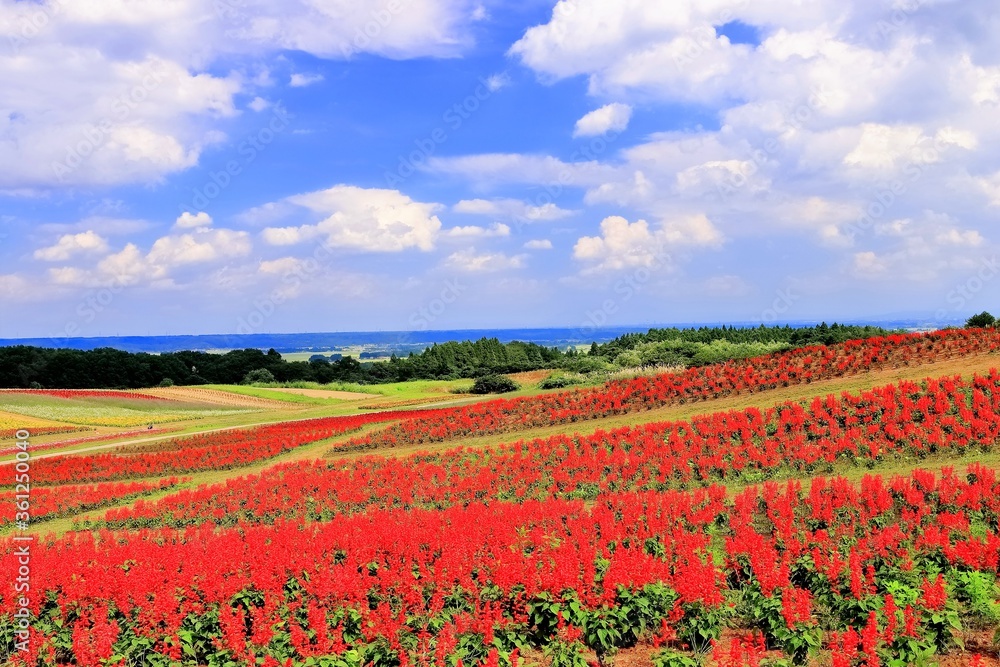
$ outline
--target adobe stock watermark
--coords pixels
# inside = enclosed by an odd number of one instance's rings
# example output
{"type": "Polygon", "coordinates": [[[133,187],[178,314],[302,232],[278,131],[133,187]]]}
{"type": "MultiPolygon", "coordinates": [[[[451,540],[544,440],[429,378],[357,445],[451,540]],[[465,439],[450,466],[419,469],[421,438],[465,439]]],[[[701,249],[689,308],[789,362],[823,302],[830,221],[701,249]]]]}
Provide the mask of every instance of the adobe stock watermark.
{"type": "Polygon", "coordinates": [[[950,308],[941,308],[935,312],[935,322],[943,322],[961,315],[985,288],[990,283],[1000,274],[1000,263],[996,255],[986,258],[982,258],[975,273],[952,288],[947,294],[945,299],[950,308]]]}
{"type": "Polygon", "coordinates": [[[16,26],[17,33],[10,35],[8,39],[11,52],[15,55],[19,55],[24,47],[46,29],[56,17],[63,13],[67,5],[65,0],[50,0],[43,3],[21,3],[20,7],[35,7],[33,11],[19,19],[16,26]]]}
{"type": "Polygon", "coordinates": [[[736,20],[737,16],[735,10],[743,9],[749,5],[749,0],[744,0],[738,4],[722,11],[710,22],[703,23],[693,28],[684,36],[689,38],[685,40],[684,49],[674,55],[674,64],[678,71],[683,70],[689,67],[708,53],[710,49],[717,45],[720,36],[715,26],[722,26],[736,20]]]}
{"type": "Polygon", "coordinates": [[[623,305],[630,301],[643,290],[644,286],[649,283],[655,274],[668,266],[672,260],[671,255],[661,248],[653,256],[647,265],[637,267],[628,274],[618,280],[613,284],[612,289],[616,297],[605,299],[596,309],[586,310],[585,319],[575,333],[575,337],[582,338],[591,335],[599,329],[608,325],[615,315],[619,313],[623,305]]]}
{"type": "Polygon", "coordinates": [[[54,341],[81,336],[83,332],[83,327],[93,323],[101,313],[108,309],[118,295],[128,286],[129,280],[125,275],[117,275],[109,282],[101,287],[88,290],[81,301],[75,309],[75,318],[67,322],[64,326],[63,331],[48,337],[54,341]]]}
{"type": "Polygon", "coordinates": [[[289,294],[296,292],[303,286],[315,280],[323,267],[333,254],[333,246],[324,241],[319,241],[310,255],[283,273],[281,277],[282,287],[275,287],[270,293],[253,300],[251,309],[246,316],[238,318],[236,330],[237,334],[250,334],[259,332],[270,319],[290,298],[289,294]]]}
{"type": "Polygon", "coordinates": [[[152,92],[159,87],[167,77],[166,69],[162,65],[150,68],[139,82],[112,101],[112,114],[86,126],[81,133],[81,138],[73,144],[66,147],[65,156],[62,160],[52,162],[52,170],[57,179],[62,181],[75,172],[93,155],[107,143],[116,129],[128,120],[134,111],[147,100],[152,92]]]}
{"type": "Polygon", "coordinates": [[[450,306],[456,303],[469,287],[461,283],[455,278],[445,280],[443,288],[437,296],[418,308],[410,315],[408,323],[412,331],[426,331],[448,310],[450,306]]]}
{"type": "Polygon", "coordinates": [[[247,135],[237,148],[238,159],[229,159],[220,170],[211,170],[204,184],[193,189],[191,201],[186,204],[179,204],[179,209],[182,213],[190,211],[205,211],[233,182],[250,165],[274,142],[278,135],[285,131],[290,123],[287,112],[279,102],[274,107],[274,111],[266,124],[255,132],[247,135]]]}
{"type": "Polygon", "coordinates": [[[775,324],[790,312],[795,304],[801,300],[801,296],[790,287],[775,291],[775,296],[770,306],[764,309],[761,313],[759,320],[764,323],[769,324],[775,324]]]}
{"type": "MultiPolygon", "coordinates": [[[[621,131],[610,129],[600,134],[595,136],[578,148],[570,155],[569,160],[562,168],[554,181],[542,185],[542,191],[533,197],[526,203],[528,207],[539,209],[555,204],[573,182],[572,166],[584,162],[596,162],[600,156],[607,152],[621,135],[621,131]]],[[[533,224],[536,220],[524,215],[512,214],[503,221],[509,222],[515,234],[520,234],[526,226],[533,224]]]]}
{"type": "Polygon", "coordinates": [[[463,99],[449,107],[442,115],[441,120],[444,125],[436,127],[424,136],[413,141],[414,149],[408,153],[399,155],[396,170],[384,172],[384,178],[388,188],[396,189],[426,164],[439,148],[447,142],[451,136],[449,132],[457,132],[496,92],[499,88],[489,80],[480,77],[474,90],[463,99]]]}
{"type": "Polygon", "coordinates": [[[900,2],[897,0],[893,5],[893,11],[888,17],[880,19],[876,22],[875,29],[883,38],[894,35],[902,30],[904,26],[908,23],[914,14],[926,4],[926,0],[912,0],[909,2],[900,2]]]}
{"type": "Polygon", "coordinates": [[[31,609],[31,546],[35,537],[23,534],[29,529],[31,517],[30,432],[23,429],[15,432],[14,490],[14,522],[19,534],[13,536],[14,548],[13,553],[16,558],[17,569],[14,575],[14,591],[17,595],[14,614],[14,648],[19,652],[27,652],[29,648],[33,616],[31,609]]]}
{"type": "Polygon", "coordinates": [[[911,148],[909,158],[901,170],[906,179],[895,179],[881,185],[855,221],[844,229],[844,233],[852,242],[871,231],[879,221],[883,220],[894,207],[924,175],[931,165],[937,163],[945,152],[957,145],[947,141],[939,134],[933,141],[923,140],[916,142],[911,148]]]}
{"type": "MultiPolygon", "coordinates": [[[[781,143],[773,137],[766,140],[762,146],[750,151],[746,159],[741,162],[739,169],[730,172],[716,187],[716,194],[722,203],[726,203],[742,189],[750,183],[750,179],[764,168],[769,161],[781,151],[781,143]]],[[[786,109],[786,114],[778,133],[801,130],[807,122],[814,118],[817,112],[826,106],[829,94],[822,88],[812,92],[804,102],[786,109]]]]}
{"type": "Polygon", "coordinates": [[[350,41],[342,42],[340,46],[342,56],[346,59],[357,53],[365,50],[378,38],[414,0],[388,0],[383,7],[374,9],[369,14],[368,19],[363,25],[356,28],[354,35],[350,41]]]}

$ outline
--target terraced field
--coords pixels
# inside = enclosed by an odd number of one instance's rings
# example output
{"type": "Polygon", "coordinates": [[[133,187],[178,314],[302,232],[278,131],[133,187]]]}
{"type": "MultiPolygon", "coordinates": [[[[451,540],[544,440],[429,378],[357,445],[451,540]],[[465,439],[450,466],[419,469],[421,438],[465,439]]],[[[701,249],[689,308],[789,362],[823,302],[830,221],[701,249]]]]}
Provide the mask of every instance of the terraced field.
{"type": "MultiPolygon", "coordinates": [[[[588,664],[735,667],[790,664],[842,667],[898,664],[998,665],[991,634],[1000,627],[1000,477],[991,466],[1000,466],[1000,334],[991,330],[897,337],[795,351],[659,376],[622,379],[604,386],[394,412],[362,411],[358,401],[298,405],[252,414],[278,422],[112,445],[107,451],[58,454],[31,462],[32,482],[47,493],[31,531],[38,536],[33,584],[50,596],[38,612],[39,650],[101,663],[157,664],[158,656],[185,665],[254,663],[351,667],[413,664],[572,667],[588,664]]],[[[13,638],[12,600],[2,597],[0,636],[13,638]]],[[[0,567],[14,565],[14,541],[6,541],[0,567]]]]}

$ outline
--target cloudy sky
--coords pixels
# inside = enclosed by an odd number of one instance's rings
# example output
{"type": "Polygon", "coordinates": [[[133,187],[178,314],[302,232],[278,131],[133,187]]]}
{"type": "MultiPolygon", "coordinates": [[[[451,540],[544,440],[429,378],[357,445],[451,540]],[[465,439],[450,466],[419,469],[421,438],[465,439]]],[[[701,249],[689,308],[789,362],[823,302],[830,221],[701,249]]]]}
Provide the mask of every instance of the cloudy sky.
{"type": "Polygon", "coordinates": [[[0,1],[0,337],[449,328],[925,317],[945,321],[999,306],[1000,136],[1000,15],[992,0],[519,0],[101,0],[0,1]]]}

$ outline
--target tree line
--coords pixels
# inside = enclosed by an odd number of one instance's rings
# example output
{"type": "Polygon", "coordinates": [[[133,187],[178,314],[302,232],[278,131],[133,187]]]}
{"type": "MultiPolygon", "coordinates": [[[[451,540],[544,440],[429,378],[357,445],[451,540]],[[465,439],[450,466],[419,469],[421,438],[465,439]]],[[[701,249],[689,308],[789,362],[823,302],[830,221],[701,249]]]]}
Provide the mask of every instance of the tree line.
{"type": "Polygon", "coordinates": [[[420,379],[446,379],[471,378],[490,373],[510,373],[557,366],[564,355],[560,350],[531,343],[518,342],[502,343],[496,338],[438,344],[407,357],[392,356],[389,360],[364,363],[350,356],[332,360],[315,357],[309,361],[287,361],[275,350],[244,349],[221,353],[187,351],[158,354],[126,352],[112,348],[88,350],[56,349],[28,346],[0,347],[0,386],[8,388],[46,387],[51,388],[140,388],[168,384],[188,385],[241,383],[251,371],[265,369],[278,382],[344,382],[374,384],[420,379]]]}
{"type": "Polygon", "coordinates": [[[872,326],[824,325],[804,328],[778,327],[739,328],[722,326],[690,329],[652,329],[644,334],[628,334],[601,345],[595,344],[584,354],[573,348],[562,350],[527,342],[502,343],[496,338],[436,344],[421,352],[379,361],[361,361],[350,356],[329,360],[318,355],[309,361],[287,361],[275,350],[244,349],[221,353],[187,351],[156,354],[142,352],[132,353],[110,348],[87,350],[58,349],[29,346],[0,347],[0,387],[97,388],[140,388],[160,385],[239,384],[253,371],[264,369],[278,382],[345,382],[375,384],[423,379],[456,379],[550,368],[577,370],[617,361],[619,366],[671,363],[693,365],[810,344],[831,344],[850,339],[884,335],[888,331],[872,326]]]}

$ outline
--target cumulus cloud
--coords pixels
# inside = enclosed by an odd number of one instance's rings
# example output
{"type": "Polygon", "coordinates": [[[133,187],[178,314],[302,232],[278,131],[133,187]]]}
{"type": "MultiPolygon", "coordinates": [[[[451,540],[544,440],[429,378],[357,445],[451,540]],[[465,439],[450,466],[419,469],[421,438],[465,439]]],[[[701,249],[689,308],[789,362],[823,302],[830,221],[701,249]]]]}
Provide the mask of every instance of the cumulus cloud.
{"type": "MultiPolygon", "coordinates": [[[[233,97],[272,83],[266,68],[255,76],[230,69],[234,58],[263,59],[284,50],[298,50],[321,58],[347,59],[363,52],[396,59],[459,56],[472,42],[467,27],[473,19],[470,4],[462,0],[415,0],[405,3],[383,0],[373,2],[292,0],[279,6],[260,0],[218,3],[214,10],[195,0],[160,2],[109,0],[98,3],[0,1],[0,36],[6,46],[0,54],[0,107],[6,110],[0,123],[0,191],[25,195],[52,188],[158,182],[166,176],[197,165],[205,148],[224,139],[228,119],[237,115],[233,97]]],[[[319,74],[294,73],[289,80],[293,87],[321,81],[319,74]]],[[[257,95],[248,106],[258,112],[269,104],[257,95]]]]}
{"type": "Polygon", "coordinates": [[[346,185],[338,185],[328,189],[289,197],[284,202],[323,217],[319,222],[289,227],[269,227],[263,230],[263,240],[272,245],[292,245],[319,238],[328,246],[348,248],[365,252],[397,252],[409,249],[432,250],[442,225],[435,212],[441,208],[439,204],[416,202],[397,190],[369,189],[346,185]]]}
{"type": "Polygon", "coordinates": [[[574,211],[563,209],[551,202],[542,203],[537,205],[515,199],[473,199],[471,200],[463,200],[454,205],[453,210],[458,213],[498,217],[528,222],[557,220],[573,215],[574,211]]]}
{"type": "Polygon", "coordinates": [[[587,161],[567,162],[551,156],[515,154],[511,153],[494,153],[453,157],[431,157],[425,168],[428,172],[465,178],[477,184],[492,186],[500,184],[523,183],[560,184],[578,186],[596,185],[619,176],[621,172],[619,168],[592,160],[587,161]]]}
{"type": "Polygon", "coordinates": [[[445,233],[450,237],[464,238],[501,237],[506,237],[510,235],[511,230],[508,225],[500,223],[495,223],[488,228],[479,226],[460,226],[451,228],[445,233]]]}
{"type": "Polygon", "coordinates": [[[175,228],[180,229],[189,229],[209,227],[213,222],[211,216],[205,212],[198,212],[196,215],[189,212],[184,212],[176,219],[175,228]]]}
{"type": "Polygon", "coordinates": [[[530,240],[524,244],[524,249],[535,250],[549,250],[553,248],[553,245],[551,241],[547,239],[538,239],[534,240],[530,240]]]}
{"type": "Polygon", "coordinates": [[[91,230],[83,233],[63,235],[59,238],[55,245],[39,249],[34,252],[34,258],[46,261],[64,261],[75,255],[82,253],[105,253],[108,249],[108,241],[91,230]]]}
{"type": "Polygon", "coordinates": [[[250,109],[256,112],[260,112],[265,110],[271,106],[271,103],[265,99],[257,95],[248,105],[250,109]]]}
{"type": "Polygon", "coordinates": [[[511,81],[509,74],[506,71],[501,73],[493,74],[486,78],[485,82],[487,87],[491,93],[496,92],[510,85],[511,81]]]}
{"type": "Polygon", "coordinates": [[[620,216],[611,216],[600,222],[600,236],[586,236],[579,238],[573,249],[574,258],[586,264],[585,272],[589,273],[642,267],[647,268],[663,267],[670,262],[670,252],[672,248],[688,246],[718,246],[722,240],[722,235],[703,214],[689,217],[666,220],[656,227],[651,227],[647,221],[641,220],[632,223],[620,216]]]}
{"type": "Polygon", "coordinates": [[[323,81],[324,77],[319,74],[293,73],[291,76],[289,85],[292,87],[306,87],[323,81]]]}
{"type": "Polygon", "coordinates": [[[949,215],[929,210],[918,217],[892,220],[876,224],[870,235],[859,240],[866,248],[852,253],[851,273],[861,278],[921,282],[935,281],[952,272],[972,271],[977,268],[987,254],[992,256],[996,250],[979,231],[963,226],[960,221],[949,215]]]}
{"type": "Polygon", "coordinates": [[[633,110],[631,106],[623,103],[612,103],[588,113],[576,122],[573,137],[587,137],[600,135],[610,132],[621,132],[625,130],[630,122],[633,110]]]}
{"type": "Polygon", "coordinates": [[[443,264],[444,267],[453,270],[470,273],[488,273],[523,268],[526,263],[526,255],[509,256],[501,252],[489,253],[479,253],[473,248],[464,250],[453,253],[446,258],[443,264]]]}
{"type": "Polygon", "coordinates": [[[121,250],[103,256],[96,264],[80,266],[63,266],[50,269],[48,274],[52,284],[68,286],[102,286],[113,284],[124,286],[147,285],[160,286],[174,283],[172,277],[177,270],[192,266],[215,264],[247,256],[253,247],[248,232],[225,229],[198,228],[192,232],[164,236],[155,240],[148,251],[144,251],[134,242],[127,243],[121,250]]]}

